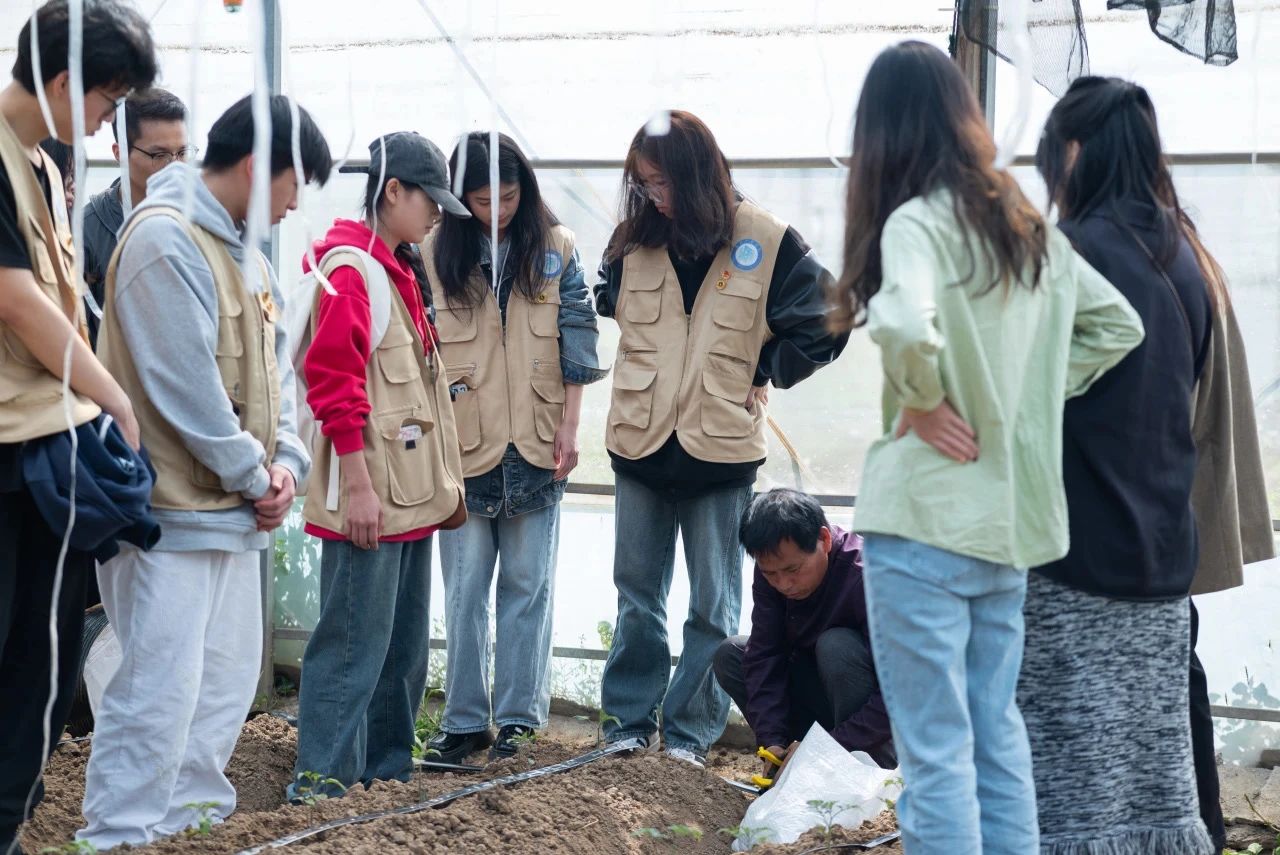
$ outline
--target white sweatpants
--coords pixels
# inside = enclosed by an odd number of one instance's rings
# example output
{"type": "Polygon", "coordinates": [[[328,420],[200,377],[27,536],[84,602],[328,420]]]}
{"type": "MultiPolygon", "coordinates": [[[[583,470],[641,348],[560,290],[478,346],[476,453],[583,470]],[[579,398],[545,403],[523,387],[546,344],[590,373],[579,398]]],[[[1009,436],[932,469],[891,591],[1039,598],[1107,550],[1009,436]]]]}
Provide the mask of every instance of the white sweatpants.
{"type": "Polygon", "coordinates": [[[198,812],[182,806],[206,801],[218,804],[209,814],[220,820],[235,810],[236,793],[224,773],[256,691],[262,644],[259,552],[230,553],[221,551],[144,553],[130,548],[98,569],[99,586],[107,614],[122,648],[121,665],[106,687],[96,719],[83,810],[88,825],[76,834],[102,851],[123,843],[140,845],[187,828],[197,820],[198,812]]]}

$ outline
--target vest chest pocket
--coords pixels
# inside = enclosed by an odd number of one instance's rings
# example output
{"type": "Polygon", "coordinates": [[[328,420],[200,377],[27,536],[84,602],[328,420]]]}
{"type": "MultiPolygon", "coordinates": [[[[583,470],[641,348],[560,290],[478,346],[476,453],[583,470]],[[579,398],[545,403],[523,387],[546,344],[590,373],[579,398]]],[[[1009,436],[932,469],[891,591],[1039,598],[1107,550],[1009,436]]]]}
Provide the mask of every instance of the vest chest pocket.
{"type": "Polygon", "coordinates": [[[748,331],[755,325],[760,297],[763,291],[763,284],[758,281],[737,276],[726,280],[722,279],[717,282],[712,314],[714,322],[719,326],[739,331],[748,331]],[[724,288],[719,287],[720,282],[724,282],[724,288]]]}
{"type": "Polygon", "coordinates": [[[383,377],[391,384],[404,384],[419,378],[422,373],[422,367],[419,363],[416,350],[413,346],[412,334],[400,324],[393,324],[387,330],[383,340],[376,350],[376,358],[383,377]]]}
{"type": "Polygon", "coordinates": [[[557,369],[541,365],[535,359],[530,380],[536,395],[533,404],[533,415],[536,432],[542,442],[552,442],[563,418],[565,398],[565,391],[562,377],[557,369]]]}
{"type": "Polygon", "coordinates": [[[615,365],[610,423],[614,425],[626,425],[641,429],[647,428],[651,418],[654,391],[653,387],[658,371],[656,364],[656,350],[629,350],[620,352],[621,357],[615,365]]]}
{"type": "Polygon", "coordinates": [[[534,336],[550,338],[559,337],[559,303],[544,303],[534,302],[528,306],[528,315],[530,329],[534,336]]]}
{"type": "Polygon", "coordinates": [[[629,275],[624,273],[623,292],[621,297],[623,317],[629,322],[647,324],[656,322],[660,316],[665,274],[660,271],[650,271],[644,270],[629,275]]]}
{"type": "Polygon", "coordinates": [[[384,448],[390,497],[394,504],[404,507],[410,507],[429,501],[435,494],[435,469],[438,464],[430,444],[436,440],[428,435],[435,427],[430,421],[403,412],[378,417],[377,424],[384,448]]]}
{"type": "Polygon", "coordinates": [[[477,367],[475,363],[446,365],[446,375],[450,387],[460,383],[469,386],[467,390],[458,392],[454,395],[452,404],[460,447],[464,454],[473,451],[481,445],[483,437],[480,416],[479,393],[473,376],[477,367]]]}
{"type": "Polygon", "coordinates": [[[224,387],[234,404],[245,400],[245,390],[241,389],[241,365],[244,353],[244,344],[241,327],[242,305],[237,301],[225,301],[219,304],[215,357],[224,387]]]}
{"type": "Polygon", "coordinates": [[[749,436],[755,431],[756,416],[744,406],[751,388],[751,365],[716,354],[709,354],[702,371],[704,395],[701,403],[700,414],[701,427],[708,436],[731,438],[740,438],[749,436]]]}
{"type": "Polygon", "coordinates": [[[478,332],[477,316],[480,308],[467,308],[453,309],[437,305],[437,331],[442,343],[473,341],[476,337],[478,332]]]}

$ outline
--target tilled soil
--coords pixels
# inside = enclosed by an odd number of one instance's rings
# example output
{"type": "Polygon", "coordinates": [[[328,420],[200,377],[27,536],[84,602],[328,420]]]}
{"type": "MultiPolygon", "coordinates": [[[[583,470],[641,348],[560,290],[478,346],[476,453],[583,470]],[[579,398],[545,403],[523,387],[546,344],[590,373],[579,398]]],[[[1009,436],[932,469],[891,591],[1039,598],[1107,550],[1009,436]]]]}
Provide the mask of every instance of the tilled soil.
{"type": "MultiPolygon", "coordinates": [[[[716,749],[706,771],[656,754],[608,757],[578,769],[459,799],[447,806],[340,828],[291,846],[302,855],[403,852],[424,855],[447,853],[494,855],[530,851],[590,855],[644,855],[679,852],[695,855],[730,852],[729,828],[739,825],[750,799],[724,782],[718,775],[745,779],[757,764],[749,755],[716,749]]],[[[151,855],[228,855],[328,821],[408,806],[489,778],[501,777],[562,761],[591,750],[595,741],[551,736],[523,749],[518,757],[488,765],[484,772],[464,774],[422,773],[409,783],[379,781],[367,791],[358,786],[342,798],[319,802],[314,807],[285,805],[283,793],[291,779],[296,751],[296,731],[282,720],[261,715],[246,724],[227,773],[240,793],[238,810],[208,835],[179,835],[136,850],[151,855]]],[[[60,745],[46,774],[46,798],[24,831],[22,845],[29,854],[66,843],[83,824],[80,808],[90,743],[60,745]]],[[[893,829],[891,814],[855,832],[837,828],[829,841],[813,832],[796,844],[763,846],[753,850],[764,855],[796,854],[821,843],[866,841],[893,829]]],[[[469,760],[483,766],[483,752],[469,760]]]]}

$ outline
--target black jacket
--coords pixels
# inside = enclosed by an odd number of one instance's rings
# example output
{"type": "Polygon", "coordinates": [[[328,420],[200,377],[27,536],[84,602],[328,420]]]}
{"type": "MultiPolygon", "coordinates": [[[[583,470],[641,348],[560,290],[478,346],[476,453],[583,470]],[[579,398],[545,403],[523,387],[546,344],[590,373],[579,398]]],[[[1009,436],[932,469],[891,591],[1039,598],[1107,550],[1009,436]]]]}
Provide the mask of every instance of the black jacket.
{"type": "MultiPolygon", "coordinates": [[[[770,382],[776,388],[791,388],[837,358],[848,342],[848,334],[833,335],[826,327],[828,308],[826,290],[833,277],[795,229],[789,226],[780,245],[767,296],[766,321],[773,336],[762,348],[753,383],[758,387],[770,382]]],[[[711,463],[694,458],[679,445],[674,433],[658,451],[640,460],[628,460],[611,454],[614,471],[639,479],[654,489],[680,496],[693,495],[711,489],[751,485],[763,460],[737,464],[711,463]]],[[[612,319],[621,288],[623,261],[619,259],[601,264],[594,292],[597,314],[612,319]]],[[[685,311],[689,314],[715,258],[711,257],[688,263],[670,256],[683,293],[685,311]]]]}
{"type": "Polygon", "coordinates": [[[1176,297],[1151,259],[1162,257],[1153,208],[1136,202],[1060,225],[1082,256],[1125,296],[1143,320],[1146,339],[1080,397],[1067,401],[1064,411],[1063,475],[1067,498],[1071,545],[1067,557],[1037,570],[1056,581],[1093,594],[1129,600],[1159,600],[1186,597],[1196,568],[1198,549],[1190,496],[1197,458],[1191,430],[1194,391],[1211,342],[1211,308],[1207,289],[1190,245],[1181,240],[1167,271],[1177,293],[1176,297]],[[1149,247],[1150,257],[1134,239],[1135,233],[1149,247]]]}

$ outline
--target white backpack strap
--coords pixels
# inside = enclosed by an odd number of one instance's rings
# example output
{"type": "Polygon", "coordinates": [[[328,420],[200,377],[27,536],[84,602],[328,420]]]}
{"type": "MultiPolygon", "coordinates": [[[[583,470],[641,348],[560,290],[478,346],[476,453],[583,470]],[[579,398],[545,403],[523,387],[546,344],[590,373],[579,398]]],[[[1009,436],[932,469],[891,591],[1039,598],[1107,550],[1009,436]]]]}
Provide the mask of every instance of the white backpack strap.
{"type": "MultiPolygon", "coordinates": [[[[391,305],[391,283],[384,267],[366,251],[352,246],[338,246],[328,251],[320,262],[321,269],[327,276],[340,267],[349,266],[358,271],[363,278],[370,301],[371,321],[370,350],[377,348],[384,338],[390,323],[391,305]]],[[[331,445],[326,500],[326,509],[332,512],[338,509],[340,491],[339,478],[339,458],[335,448],[331,445]]]]}

